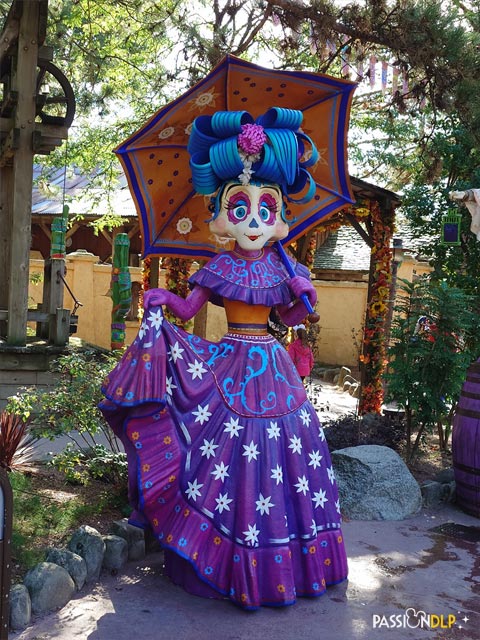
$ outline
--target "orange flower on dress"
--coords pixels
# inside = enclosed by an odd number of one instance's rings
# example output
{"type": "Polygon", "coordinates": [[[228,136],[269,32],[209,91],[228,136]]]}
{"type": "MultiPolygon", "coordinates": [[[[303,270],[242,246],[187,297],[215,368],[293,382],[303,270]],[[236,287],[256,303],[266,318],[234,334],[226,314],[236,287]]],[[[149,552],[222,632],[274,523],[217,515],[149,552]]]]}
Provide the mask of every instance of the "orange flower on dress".
{"type": "Polygon", "coordinates": [[[173,535],[171,534],[169,534],[166,539],[167,544],[168,543],[172,542],[173,539],[173,535]]]}
{"type": "Polygon", "coordinates": [[[150,469],[150,465],[148,464],[144,464],[142,467],[142,471],[145,473],[149,471],[150,469]]]}
{"type": "Polygon", "coordinates": [[[220,537],[218,536],[216,536],[213,541],[215,545],[220,545],[222,541],[220,537]]]}
{"type": "Polygon", "coordinates": [[[169,444],[171,443],[171,438],[170,436],[166,436],[165,438],[164,436],[163,443],[168,445],[169,444]]]}
{"type": "Polygon", "coordinates": [[[132,437],[133,440],[138,440],[139,438],[139,432],[135,431],[136,432],[133,432],[131,437],[132,437]]]}
{"type": "Polygon", "coordinates": [[[277,590],[281,593],[285,593],[286,590],[285,585],[281,584],[277,585],[277,590]]]}

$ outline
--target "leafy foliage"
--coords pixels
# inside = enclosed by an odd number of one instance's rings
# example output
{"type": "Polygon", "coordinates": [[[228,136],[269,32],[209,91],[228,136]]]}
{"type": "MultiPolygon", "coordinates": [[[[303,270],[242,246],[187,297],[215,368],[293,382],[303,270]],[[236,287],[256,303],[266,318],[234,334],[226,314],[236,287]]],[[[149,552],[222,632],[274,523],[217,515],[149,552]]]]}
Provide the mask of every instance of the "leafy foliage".
{"type": "Polygon", "coordinates": [[[126,470],[125,455],[97,406],[103,398],[100,384],[117,362],[116,354],[103,355],[93,351],[80,351],[59,357],[51,367],[57,376],[54,387],[46,390],[38,389],[29,389],[22,393],[9,399],[8,409],[30,421],[30,432],[37,438],[46,438],[52,441],[59,436],[65,436],[71,441],[64,452],[53,456],[52,463],[72,481],[87,483],[90,476],[116,482],[125,476],[126,470]],[[102,443],[106,441],[108,448],[102,443]]]}
{"type": "Polygon", "coordinates": [[[392,326],[392,344],[389,351],[389,368],[385,376],[387,386],[386,399],[395,402],[405,410],[407,425],[407,460],[415,453],[423,433],[441,424],[446,418],[450,418],[461,389],[468,366],[478,354],[480,346],[480,318],[472,309],[472,298],[463,291],[442,282],[436,283],[423,279],[413,283],[402,281],[400,296],[392,326]],[[415,429],[417,433],[415,443],[411,449],[411,437],[415,429]]]}
{"type": "Polygon", "coordinates": [[[28,420],[24,420],[21,416],[3,410],[0,414],[0,466],[6,468],[9,472],[13,469],[25,469],[30,466],[34,440],[28,432],[28,420]]]}

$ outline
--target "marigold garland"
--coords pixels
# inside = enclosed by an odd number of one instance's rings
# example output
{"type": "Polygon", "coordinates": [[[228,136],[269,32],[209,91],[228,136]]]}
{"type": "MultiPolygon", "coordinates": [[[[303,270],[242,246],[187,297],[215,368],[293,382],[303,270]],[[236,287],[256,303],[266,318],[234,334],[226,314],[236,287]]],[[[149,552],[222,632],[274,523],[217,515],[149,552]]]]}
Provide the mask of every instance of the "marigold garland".
{"type": "MultiPolygon", "coordinates": [[[[188,279],[191,265],[191,261],[185,259],[175,258],[165,258],[162,265],[166,271],[165,275],[166,287],[168,290],[185,299],[189,292],[188,279]]],[[[193,326],[192,321],[183,321],[177,317],[165,307],[164,312],[165,317],[171,322],[188,330],[193,326]]]]}
{"type": "Polygon", "coordinates": [[[374,413],[380,413],[383,401],[384,393],[382,382],[382,377],[386,367],[386,334],[390,296],[392,251],[390,247],[393,230],[394,213],[393,208],[388,217],[381,211],[377,202],[371,201],[369,209],[373,231],[373,246],[371,252],[375,266],[374,270],[370,275],[370,297],[367,309],[362,353],[360,360],[364,368],[364,375],[359,410],[359,414],[374,413]]]}
{"type": "Polygon", "coordinates": [[[388,317],[391,279],[391,271],[392,251],[390,247],[393,234],[394,212],[393,208],[389,213],[381,212],[378,202],[374,201],[367,201],[358,206],[351,206],[339,212],[333,220],[321,225],[318,231],[327,232],[332,232],[344,225],[352,224],[346,214],[350,214],[360,221],[370,218],[373,237],[373,246],[371,251],[375,267],[370,276],[370,298],[368,303],[362,348],[360,359],[363,367],[363,382],[359,407],[359,414],[372,413],[380,413],[383,401],[384,392],[382,382],[382,377],[386,367],[386,333],[388,317]]]}

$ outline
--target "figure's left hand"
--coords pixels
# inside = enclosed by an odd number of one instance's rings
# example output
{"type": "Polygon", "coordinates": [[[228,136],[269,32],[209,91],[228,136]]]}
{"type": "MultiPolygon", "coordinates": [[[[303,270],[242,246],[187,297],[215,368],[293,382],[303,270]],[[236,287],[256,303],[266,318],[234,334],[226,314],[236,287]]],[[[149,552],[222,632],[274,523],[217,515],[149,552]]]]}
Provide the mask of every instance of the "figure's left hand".
{"type": "Polygon", "coordinates": [[[289,282],[289,286],[295,298],[301,299],[300,298],[302,294],[306,294],[312,307],[314,307],[317,301],[317,294],[316,290],[311,281],[301,276],[294,276],[289,282]]]}

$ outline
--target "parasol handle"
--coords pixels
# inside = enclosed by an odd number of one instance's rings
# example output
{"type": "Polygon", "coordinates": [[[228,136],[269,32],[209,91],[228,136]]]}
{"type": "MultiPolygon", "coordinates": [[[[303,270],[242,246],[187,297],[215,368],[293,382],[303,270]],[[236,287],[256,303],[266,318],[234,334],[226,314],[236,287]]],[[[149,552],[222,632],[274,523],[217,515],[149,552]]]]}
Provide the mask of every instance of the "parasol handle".
{"type": "MultiPolygon", "coordinates": [[[[276,241],[274,245],[289,275],[292,278],[296,276],[296,274],[288,257],[280,241],[276,241]]],[[[318,313],[316,313],[312,306],[306,293],[300,294],[300,298],[305,306],[309,314],[308,317],[309,322],[313,323],[317,323],[319,321],[320,317],[318,313]]]]}

